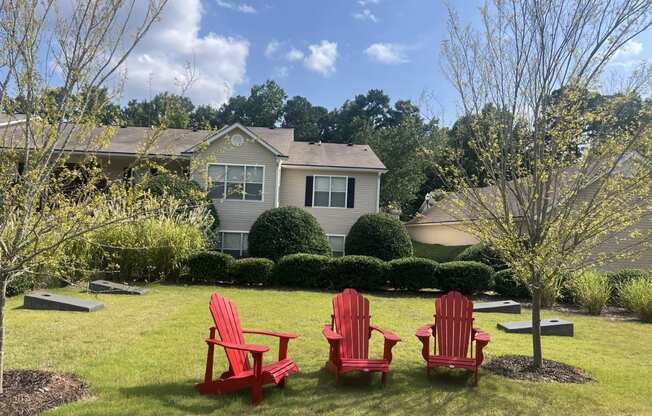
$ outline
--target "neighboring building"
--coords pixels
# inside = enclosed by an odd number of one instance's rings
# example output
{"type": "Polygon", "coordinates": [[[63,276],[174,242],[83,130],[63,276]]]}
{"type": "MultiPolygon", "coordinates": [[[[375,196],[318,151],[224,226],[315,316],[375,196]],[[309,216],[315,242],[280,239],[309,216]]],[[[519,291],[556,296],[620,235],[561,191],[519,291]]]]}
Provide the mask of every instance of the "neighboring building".
{"type": "MultiPolygon", "coordinates": [[[[369,146],[294,141],[294,129],[246,127],[236,123],[217,131],[196,131],[176,129],[157,131],[148,128],[132,127],[119,128],[105,147],[73,140],[64,148],[73,155],[93,153],[108,177],[118,178],[131,174],[130,169],[135,159],[144,153],[143,148],[153,135],[157,135],[153,145],[146,151],[147,157],[180,174],[186,174],[207,190],[216,207],[220,217],[220,249],[236,255],[248,255],[248,232],[260,213],[275,207],[292,206],[302,207],[315,216],[327,235],[335,256],[344,254],[344,241],[351,227],[361,215],[379,211],[380,179],[386,168],[369,146]]],[[[103,128],[98,128],[90,134],[100,134],[103,128]]],[[[10,140],[6,134],[0,140],[10,140]]]]}
{"type": "MultiPolygon", "coordinates": [[[[464,213],[460,213],[450,201],[457,194],[453,193],[436,202],[429,193],[415,217],[406,223],[407,230],[413,240],[419,242],[427,244],[437,244],[447,246],[461,246],[472,245],[480,241],[468,231],[464,224],[476,219],[464,213]]],[[[609,271],[615,271],[625,268],[640,268],[652,270],[652,248],[649,240],[652,235],[652,213],[648,210],[639,223],[632,228],[641,231],[643,237],[629,239],[625,242],[621,241],[626,235],[619,235],[617,239],[607,239],[602,244],[595,248],[594,253],[617,253],[625,244],[640,248],[640,254],[633,259],[617,260],[604,265],[600,268],[609,271]]],[[[595,181],[580,191],[578,201],[587,200],[595,190],[599,183],[595,181]]],[[[483,196],[489,200],[500,197],[497,188],[490,186],[479,189],[483,196]]],[[[517,221],[521,216],[515,202],[511,212],[517,221]]],[[[627,160],[619,168],[625,170],[630,166],[627,160]]]]}

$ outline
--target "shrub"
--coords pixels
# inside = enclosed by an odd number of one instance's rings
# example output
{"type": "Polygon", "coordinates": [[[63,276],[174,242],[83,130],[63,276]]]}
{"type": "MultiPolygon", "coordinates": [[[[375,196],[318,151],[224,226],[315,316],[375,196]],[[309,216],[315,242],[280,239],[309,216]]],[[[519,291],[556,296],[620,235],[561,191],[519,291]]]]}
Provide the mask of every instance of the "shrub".
{"type": "Polygon", "coordinates": [[[155,175],[146,175],[140,185],[143,189],[148,191],[153,195],[159,197],[165,195],[171,196],[182,202],[185,206],[194,207],[203,205],[207,205],[213,219],[213,223],[211,227],[215,230],[219,225],[219,219],[217,211],[214,205],[207,195],[197,183],[179,174],[165,170],[164,168],[159,168],[163,171],[155,175]]]}
{"type": "Polygon", "coordinates": [[[230,270],[235,260],[231,255],[225,253],[213,251],[203,251],[192,255],[187,259],[186,264],[188,271],[188,276],[192,282],[206,282],[213,283],[228,280],[230,276],[230,270]]]}
{"type": "Polygon", "coordinates": [[[274,268],[274,283],[282,286],[294,287],[323,288],[328,285],[323,278],[324,271],[328,265],[330,258],[326,256],[314,254],[299,253],[297,254],[292,254],[282,257],[276,264],[274,268]]]}
{"type": "Polygon", "coordinates": [[[583,271],[572,276],[567,284],[572,294],[574,301],[587,310],[589,314],[595,315],[599,315],[609,299],[612,291],[612,286],[607,276],[593,271],[583,271]]]}
{"type": "Polygon", "coordinates": [[[441,263],[437,269],[437,275],[436,280],[441,290],[448,291],[454,290],[466,295],[470,295],[491,289],[493,269],[485,264],[473,261],[453,261],[455,262],[441,263]]]}
{"type": "Polygon", "coordinates": [[[324,272],[326,280],[332,288],[341,289],[350,287],[352,288],[366,290],[374,290],[383,287],[385,283],[386,263],[377,258],[368,256],[347,255],[343,257],[333,258],[329,263],[324,272]]]}
{"type": "Polygon", "coordinates": [[[245,258],[237,260],[234,262],[231,268],[231,277],[234,283],[239,284],[261,284],[265,285],[270,283],[274,266],[274,262],[265,258],[255,258],[245,258]]]}
{"type": "Polygon", "coordinates": [[[108,270],[114,270],[121,279],[173,278],[178,277],[179,272],[189,256],[204,249],[206,243],[204,234],[200,228],[189,224],[178,223],[170,219],[148,219],[140,221],[121,224],[103,229],[90,237],[99,252],[93,258],[91,266],[96,269],[108,270]]]}
{"type": "Polygon", "coordinates": [[[387,273],[388,279],[393,288],[399,289],[416,290],[423,288],[435,288],[439,286],[436,281],[437,273],[438,263],[431,259],[415,257],[407,257],[393,260],[388,263],[387,273]]]}
{"type": "Polygon", "coordinates": [[[396,218],[386,214],[380,213],[374,213],[361,216],[352,227],[346,239],[345,246],[346,255],[359,255],[372,256],[387,261],[400,258],[413,256],[413,249],[411,240],[404,225],[396,218]]]}
{"type": "Polygon", "coordinates": [[[498,252],[486,243],[483,242],[470,246],[464,250],[457,256],[456,260],[461,261],[476,261],[487,265],[491,267],[496,271],[504,270],[508,267],[498,252]]]}
{"type": "Polygon", "coordinates": [[[32,277],[28,274],[24,274],[17,277],[14,277],[7,286],[5,295],[9,297],[19,295],[32,290],[34,287],[34,282],[32,277]]]}
{"type": "Polygon", "coordinates": [[[530,297],[530,293],[526,286],[521,281],[517,279],[512,270],[508,268],[509,269],[504,269],[494,273],[493,277],[494,283],[494,290],[503,297],[526,298],[530,297]]]}
{"type": "Polygon", "coordinates": [[[302,209],[294,207],[273,208],[260,215],[251,228],[249,235],[249,253],[256,257],[264,257],[275,261],[288,254],[302,253],[328,255],[330,254],[330,246],[322,229],[314,216],[302,209]]]}
{"type": "Polygon", "coordinates": [[[622,285],[630,281],[639,279],[647,277],[651,275],[651,272],[646,270],[640,269],[630,268],[626,268],[621,270],[617,272],[609,273],[608,277],[614,289],[611,298],[612,303],[616,303],[619,298],[619,290],[622,285]]]}
{"type": "Polygon", "coordinates": [[[652,322],[652,277],[647,276],[639,279],[631,280],[623,284],[620,288],[620,300],[625,307],[637,314],[642,321],[647,322],[652,322]]]}

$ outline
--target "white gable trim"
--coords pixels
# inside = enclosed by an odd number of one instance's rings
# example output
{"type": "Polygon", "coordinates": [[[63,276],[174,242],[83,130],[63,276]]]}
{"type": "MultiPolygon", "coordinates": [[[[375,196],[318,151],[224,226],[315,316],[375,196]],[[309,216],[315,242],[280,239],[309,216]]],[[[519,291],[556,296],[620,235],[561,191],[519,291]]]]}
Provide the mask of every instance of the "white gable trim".
{"type": "MultiPolygon", "coordinates": [[[[239,123],[236,123],[229,126],[226,126],[218,131],[213,135],[208,138],[205,142],[199,143],[202,145],[206,144],[208,146],[217,140],[218,140],[232,131],[236,129],[240,129],[249,137],[257,142],[268,150],[276,156],[287,157],[287,155],[285,155],[273,146],[244,126],[239,123]]],[[[195,148],[200,145],[195,145],[182,153],[194,153],[195,148]]]]}

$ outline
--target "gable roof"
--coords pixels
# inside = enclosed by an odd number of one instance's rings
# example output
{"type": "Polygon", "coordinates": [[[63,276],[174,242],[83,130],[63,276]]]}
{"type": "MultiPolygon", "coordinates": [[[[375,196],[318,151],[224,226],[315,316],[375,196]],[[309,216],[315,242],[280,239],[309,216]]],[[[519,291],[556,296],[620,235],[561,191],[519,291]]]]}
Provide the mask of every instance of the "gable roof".
{"type": "MultiPolygon", "coordinates": [[[[387,170],[384,165],[368,145],[352,145],[333,143],[294,142],[294,129],[280,128],[246,127],[236,123],[216,131],[179,129],[157,130],[145,127],[128,127],[116,128],[115,133],[106,145],[88,144],[93,140],[71,140],[64,149],[71,152],[87,152],[99,154],[116,154],[128,156],[141,154],[143,145],[156,133],[156,140],[146,154],[157,157],[190,157],[197,151],[199,146],[217,140],[235,129],[239,129],[277,156],[284,159],[283,166],[294,167],[314,167],[352,169],[365,169],[383,172],[387,170]]],[[[0,114],[0,147],[14,147],[23,136],[24,132],[20,118],[0,114]]],[[[60,135],[61,147],[66,136],[76,128],[75,124],[64,124],[60,135]]],[[[90,138],[100,136],[108,127],[98,127],[90,131],[90,138]]]]}

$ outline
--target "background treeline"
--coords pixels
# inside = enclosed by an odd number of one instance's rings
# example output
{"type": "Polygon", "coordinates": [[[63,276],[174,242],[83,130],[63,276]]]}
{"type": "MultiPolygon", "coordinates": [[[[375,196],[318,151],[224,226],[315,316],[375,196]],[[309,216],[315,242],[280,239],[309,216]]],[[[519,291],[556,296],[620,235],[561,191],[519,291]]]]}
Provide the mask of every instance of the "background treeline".
{"type": "MultiPolygon", "coordinates": [[[[345,101],[342,105],[331,110],[311,103],[307,98],[300,96],[289,97],[275,81],[270,80],[253,86],[247,96],[237,95],[218,108],[207,105],[194,105],[188,97],[168,92],[159,93],[150,100],[130,100],[124,108],[112,102],[106,89],[81,90],[75,97],[77,110],[82,112],[83,107],[92,107],[99,114],[98,121],[104,125],[216,130],[236,122],[249,126],[295,128],[295,140],[340,143],[369,144],[389,169],[381,184],[381,206],[388,208],[401,209],[403,219],[411,218],[418,209],[427,193],[437,189],[451,191],[449,182],[442,180],[442,173],[453,163],[461,163],[466,171],[475,176],[479,187],[487,185],[491,179],[483,171],[472,145],[478,130],[490,132],[495,126],[513,119],[509,112],[488,105],[477,115],[460,117],[449,127],[441,126],[436,118],[425,118],[418,106],[409,100],[393,101],[381,89],[373,89],[345,101]],[[484,130],[476,126],[487,126],[484,130]]],[[[587,90],[573,92],[576,98],[573,103],[580,103],[584,133],[577,143],[564,157],[577,156],[583,146],[610,130],[630,128],[633,124],[651,122],[652,100],[635,94],[602,95],[587,90]]],[[[32,100],[39,108],[25,108],[27,100],[18,97],[7,101],[3,112],[40,114],[52,114],[46,109],[58,105],[63,96],[58,89],[44,91],[40,100],[32,100]]],[[[557,91],[548,99],[561,106],[565,105],[567,91],[557,91]]],[[[523,125],[521,131],[525,138],[529,133],[528,126],[523,125]]]]}

